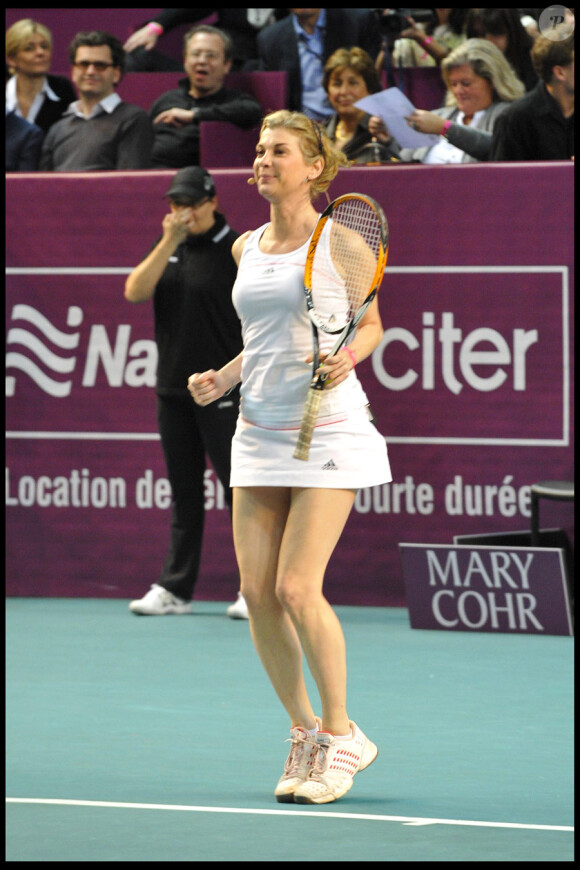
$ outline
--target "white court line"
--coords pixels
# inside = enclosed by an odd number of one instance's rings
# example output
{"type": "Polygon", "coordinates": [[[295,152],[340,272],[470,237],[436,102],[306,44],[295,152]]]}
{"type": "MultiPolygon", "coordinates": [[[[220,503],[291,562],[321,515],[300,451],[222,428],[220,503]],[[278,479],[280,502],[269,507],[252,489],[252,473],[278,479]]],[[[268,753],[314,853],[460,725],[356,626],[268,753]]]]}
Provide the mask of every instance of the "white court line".
{"type": "Polygon", "coordinates": [[[332,818],[356,820],[398,822],[407,825],[421,826],[434,824],[536,830],[574,832],[574,827],[563,826],[465,820],[427,818],[366,814],[356,813],[327,812],[316,810],[297,810],[257,809],[226,807],[216,807],[181,805],[149,804],[118,802],[31,798],[16,798],[6,797],[8,803],[57,805],[66,806],[103,807],[108,808],[171,811],[264,815],[305,816],[313,818],[332,818]]]}

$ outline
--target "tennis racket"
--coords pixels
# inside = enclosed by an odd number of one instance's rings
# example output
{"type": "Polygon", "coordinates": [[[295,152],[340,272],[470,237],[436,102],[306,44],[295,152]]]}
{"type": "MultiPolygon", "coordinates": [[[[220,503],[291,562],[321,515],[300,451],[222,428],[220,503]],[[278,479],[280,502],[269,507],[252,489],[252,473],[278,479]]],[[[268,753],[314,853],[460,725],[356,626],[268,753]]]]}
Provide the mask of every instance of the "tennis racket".
{"type": "Polygon", "coordinates": [[[334,355],[348,340],[375,297],[382,280],[388,256],[388,224],[382,208],[373,198],[363,194],[351,193],[339,197],[329,204],[320,217],[313,233],[306,259],[304,287],[308,315],[312,323],[313,337],[313,376],[307,395],[297,444],[293,455],[295,459],[307,460],[326,378],[315,374],[320,364],[319,332],[339,336],[329,355],[334,355]]]}

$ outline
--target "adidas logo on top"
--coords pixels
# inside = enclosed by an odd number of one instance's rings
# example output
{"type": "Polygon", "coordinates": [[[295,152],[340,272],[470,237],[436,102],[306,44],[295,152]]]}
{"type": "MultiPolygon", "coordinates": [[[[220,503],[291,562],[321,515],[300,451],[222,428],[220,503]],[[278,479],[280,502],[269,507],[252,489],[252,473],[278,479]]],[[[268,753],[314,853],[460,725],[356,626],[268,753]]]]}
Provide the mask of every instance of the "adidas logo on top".
{"type": "Polygon", "coordinates": [[[322,470],[338,470],[337,466],[331,458],[329,461],[322,466],[322,470]]]}

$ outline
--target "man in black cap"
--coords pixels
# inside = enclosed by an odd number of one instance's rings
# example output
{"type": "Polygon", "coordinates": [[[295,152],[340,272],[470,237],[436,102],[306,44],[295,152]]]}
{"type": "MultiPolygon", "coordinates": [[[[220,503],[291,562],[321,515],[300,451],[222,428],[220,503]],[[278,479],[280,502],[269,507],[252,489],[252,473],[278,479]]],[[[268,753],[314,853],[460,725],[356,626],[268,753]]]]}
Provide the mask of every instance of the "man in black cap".
{"type": "MultiPolygon", "coordinates": [[[[214,404],[203,408],[193,403],[187,389],[187,378],[194,372],[225,364],[242,351],[241,326],[231,300],[231,294],[237,271],[231,252],[232,244],[239,234],[231,229],[217,209],[218,202],[213,178],[203,167],[191,166],[177,172],[166,194],[170,203],[170,211],[162,220],[162,235],[145,258],[127,278],[124,297],[135,304],[153,299],[156,343],[158,348],[157,393],[158,423],[172,494],[172,514],[170,547],[159,579],[142,599],[130,602],[130,611],[143,615],[183,614],[192,612],[192,599],[199,568],[205,513],[204,480],[207,454],[224,489],[226,502],[231,511],[230,449],[238,415],[238,388],[214,404]]],[[[238,599],[227,611],[234,618],[247,618],[246,603],[238,591],[238,599]]]]}

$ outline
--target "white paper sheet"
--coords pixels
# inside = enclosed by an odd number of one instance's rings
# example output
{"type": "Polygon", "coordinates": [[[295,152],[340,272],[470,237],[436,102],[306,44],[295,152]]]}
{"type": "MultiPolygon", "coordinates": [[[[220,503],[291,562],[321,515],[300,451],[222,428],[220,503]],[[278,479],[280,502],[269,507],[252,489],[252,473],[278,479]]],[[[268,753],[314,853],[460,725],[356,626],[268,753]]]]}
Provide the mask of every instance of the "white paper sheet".
{"type": "Polygon", "coordinates": [[[439,141],[439,136],[432,134],[426,134],[413,130],[404,118],[414,112],[415,108],[405,95],[397,87],[391,87],[380,92],[367,96],[355,103],[356,107],[370,114],[379,116],[385,123],[390,133],[401,147],[410,148],[430,147],[439,141]]]}

